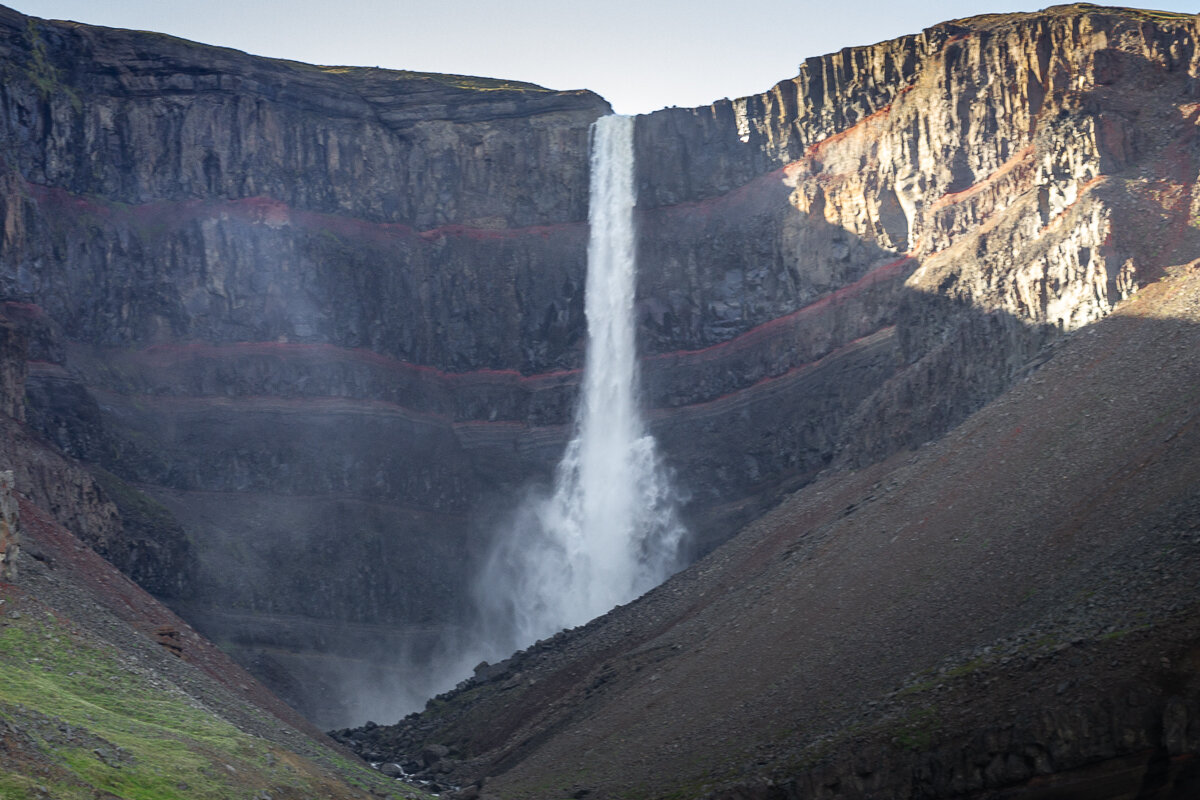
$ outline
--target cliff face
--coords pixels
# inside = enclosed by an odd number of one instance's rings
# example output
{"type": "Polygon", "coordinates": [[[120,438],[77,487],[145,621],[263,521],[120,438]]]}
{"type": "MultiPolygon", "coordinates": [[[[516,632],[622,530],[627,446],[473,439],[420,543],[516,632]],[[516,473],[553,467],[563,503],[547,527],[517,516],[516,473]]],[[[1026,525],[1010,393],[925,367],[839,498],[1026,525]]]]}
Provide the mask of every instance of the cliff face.
{"type": "MultiPolygon", "coordinates": [[[[353,672],[377,694],[415,679],[395,668],[397,651],[419,663],[446,629],[462,622],[471,564],[512,495],[551,470],[566,439],[583,355],[588,125],[608,108],[596,95],[474,78],[313,66],[262,59],[149,34],[39,21],[0,8],[0,173],[0,300],[30,349],[26,417],[50,442],[85,462],[123,522],[111,545],[144,579],[313,717],[332,725],[355,717],[334,678],[353,672]]],[[[669,109],[638,119],[639,315],[651,425],[686,491],[696,554],[709,550],[783,495],[831,466],[864,465],[941,434],[1014,381],[1049,340],[1104,316],[1124,297],[1197,251],[1197,60],[1195,19],[1071,6],[1048,12],[951,22],[910,37],[806,61],[798,76],[761,95],[698,109],[669,109]]]]}
{"type": "Polygon", "coordinates": [[[571,355],[537,348],[564,321],[551,312],[582,268],[573,247],[586,214],[586,130],[591,120],[606,110],[603,101],[587,92],[563,93],[496,81],[274,62],[149,34],[40,22],[6,11],[3,20],[5,195],[6,296],[35,297],[71,339],[98,345],[139,347],[170,342],[321,342],[376,352],[427,366],[544,369],[571,361],[571,355]],[[465,326],[462,309],[478,310],[465,326]]]}
{"type": "Polygon", "coordinates": [[[695,433],[673,432],[693,408],[740,409],[710,471],[688,456],[679,460],[699,503],[713,502],[733,484],[745,495],[810,477],[826,465],[861,465],[939,435],[1010,383],[1047,341],[1098,319],[1168,265],[1191,260],[1198,245],[1195,223],[1197,58],[1195,18],[1070,5],[1043,14],[985,17],[941,25],[914,36],[807,61],[798,76],[763,95],[698,109],[658,111],[638,123],[642,225],[640,305],[651,374],[648,383],[666,440],[683,442],[695,433]]]}
{"type": "MultiPolygon", "coordinates": [[[[460,618],[470,517],[483,497],[548,468],[569,417],[581,347],[589,124],[608,108],[596,95],[467,77],[319,67],[260,59],[149,34],[39,21],[0,9],[2,84],[0,295],[30,345],[29,421],[65,452],[89,462],[144,546],[135,548],[151,574],[187,571],[197,579],[185,590],[168,580],[146,581],[253,660],[263,626],[283,653],[318,643],[296,683],[310,688],[289,697],[315,713],[337,714],[340,700],[321,677],[348,669],[336,653],[394,652],[460,618]],[[357,644],[327,644],[330,627],[358,636],[357,644]],[[130,483],[156,496],[149,506],[130,483]]],[[[266,664],[258,668],[283,680],[295,665],[266,664]]]]}

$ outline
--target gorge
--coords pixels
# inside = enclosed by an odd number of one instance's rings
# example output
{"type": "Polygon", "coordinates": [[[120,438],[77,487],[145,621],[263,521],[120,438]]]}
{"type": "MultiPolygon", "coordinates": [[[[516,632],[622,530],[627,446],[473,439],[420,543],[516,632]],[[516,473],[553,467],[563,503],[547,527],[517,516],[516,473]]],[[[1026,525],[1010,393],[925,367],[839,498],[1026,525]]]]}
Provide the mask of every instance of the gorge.
{"type": "MultiPolygon", "coordinates": [[[[252,677],[370,761],[403,764],[476,797],[1185,797],[1199,782],[1200,690],[1195,679],[1198,544],[1196,348],[1200,241],[1200,29],[1194,16],[1077,4],[951,21],[899,39],[812,58],[765,94],[631,118],[635,329],[646,431],[682,496],[662,540],[686,526],[685,570],[658,589],[587,625],[550,637],[470,676],[430,674],[450,642],[474,636],[474,583],[531,486],[549,488],[570,466],[588,334],[589,128],[612,110],[598,95],[485,78],[298,64],[137,32],[34,19],[0,7],[0,294],[4,459],[31,531],[29,587],[74,563],[73,535],[192,625],[144,611],[189,644],[208,637],[245,669],[227,689],[263,700],[252,677]],[[419,715],[395,721],[456,680],[419,715]]],[[[152,602],[122,587],[126,604],[152,602]]]]}

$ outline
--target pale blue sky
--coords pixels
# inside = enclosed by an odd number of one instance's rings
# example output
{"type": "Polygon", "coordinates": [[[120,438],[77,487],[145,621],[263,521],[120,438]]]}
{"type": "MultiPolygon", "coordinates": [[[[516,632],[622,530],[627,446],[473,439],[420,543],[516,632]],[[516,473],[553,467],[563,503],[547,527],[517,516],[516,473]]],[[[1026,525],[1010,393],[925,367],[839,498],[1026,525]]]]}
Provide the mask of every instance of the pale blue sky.
{"type": "MultiPolygon", "coordinates": [[[[527,81],[557,89],[590,88],[608,99],[619,113],[641,113],[670,105],[693,106],[764,91],[778,81],[794,76],[803,58],[916,32],[942,20],[982,13],[1040,9],[1048,3],[1011,0],[960,0],[952,3],[915,0],[609,0],[598,2],[574,0],[340,0],[0,0],[24,13],[40,17],[156,31],[258,54],[322,64],[346,64],[477,75],[527,81]]],[[[1200,12],[1200,1],[1159,0],[1150,7],[1190,13],[1200,12]]]]}

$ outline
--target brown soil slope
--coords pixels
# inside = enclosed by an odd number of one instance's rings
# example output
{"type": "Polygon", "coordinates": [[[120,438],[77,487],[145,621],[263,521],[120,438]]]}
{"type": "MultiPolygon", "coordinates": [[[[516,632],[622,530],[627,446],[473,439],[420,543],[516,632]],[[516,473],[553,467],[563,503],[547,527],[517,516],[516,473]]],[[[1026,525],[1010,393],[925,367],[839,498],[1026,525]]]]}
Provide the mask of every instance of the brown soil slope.
{"type": "Polygon", "coordinates": [[[395,727],[346,733],[361,753],[403,760],[431,742],[451,747],[450,778],[498,797],[1162,797],[1196,796],[1200,731],[1200,262],[1193,262],[1139,293],[1110,317],[1064,338],[1022,382],[937,443],[856,473],[833,474],[800,492],[721,549],[638,601],[526,651],[395,727]]]}

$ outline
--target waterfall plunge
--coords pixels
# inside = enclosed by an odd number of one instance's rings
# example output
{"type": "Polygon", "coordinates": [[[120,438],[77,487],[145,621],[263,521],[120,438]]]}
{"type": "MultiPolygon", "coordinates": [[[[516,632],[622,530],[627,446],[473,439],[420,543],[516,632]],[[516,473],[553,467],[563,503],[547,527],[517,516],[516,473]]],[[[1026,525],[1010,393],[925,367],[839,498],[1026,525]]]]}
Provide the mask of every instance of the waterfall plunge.
{"type": "Polygon", "coordinates": [[[678,552],[684,530],[676,515],[672,489],[659,460],[654,438],[647,432],[638,406],[638,382],[633,305],[635,280],[633,117],[609,116],[596,121],[592,134],[588,264],[585,300],[589,339],[582,390],[573,437],[557,469],[553,495],[530,499],[519,512],[510,532],[501,538],[482,577],[479,592],[493,631],[519,646],[589,620],[657,585],[679,567],[678,552]]]}

